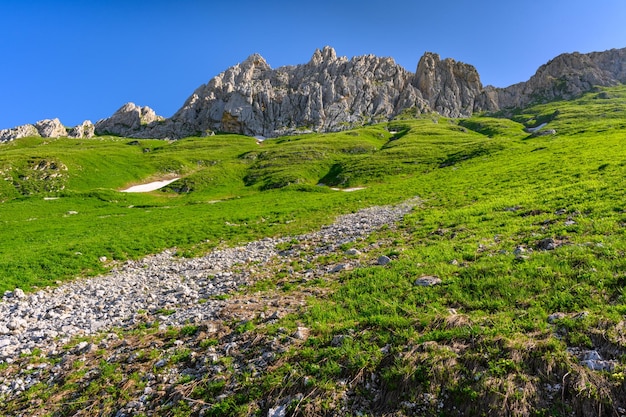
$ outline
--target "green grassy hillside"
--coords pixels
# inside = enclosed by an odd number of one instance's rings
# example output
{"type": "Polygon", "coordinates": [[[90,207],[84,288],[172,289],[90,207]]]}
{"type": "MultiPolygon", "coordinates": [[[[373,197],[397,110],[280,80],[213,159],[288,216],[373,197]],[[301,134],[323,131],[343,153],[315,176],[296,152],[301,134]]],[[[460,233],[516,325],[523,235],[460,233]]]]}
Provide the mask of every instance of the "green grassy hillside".
{"type": "Polygon", "coordinates": [[[87,140],[63,139],[24,139],[0,147],[0,171],[5,180],[0,182],[0,230],[5,238],[0,243],[0,291],[46,285],[79,275],[103,272],[109,265],[98,261],[102,257],[116,261],[138,257],[177,246],[183,254],[198,252],[220,244],[279,234],[294,233],[327,223],[333,215],[371,205],[399,201],[406,193],[389,189],[390,184],[406,187],[404,182],[463,160],[504,149],[507,140],[491,139],[460,126],[455,120],[429,118],[375,126],[347,132],[288,137],[268,140],[259,145],[251,138],[233,135],[222,135],[206,138],[189,138],[173,142],[105,137],[87,140]],[[145,194],[127,194],[119,191],[130,185],[175,176],[182,178],[161,191],[145,194]],[[371,191],[354,195],[334,191],[322,185],[344,187],[367,186],[371,191]],[[234,229],[228,224],[246,224],[245,228],[234,229]]]}
{"type": "MultiPolygon", "coordinates": [[[[212,387],[205,390],[186,390],[189,401],[169,406],[168,415],[191,415],[199,403],[216,415],[261,414],[260,399],[299,393],[305,397],[289,409],[300,415],[333,415],[347,380],[356,387],[376,415],[618,415],[626,406],[626,321],[626,151],[626,86],[596,90],[574,101],[549,103],[525,109],[509,118],[478,116],[463,120],[430,117],[400,120],[346,132],[292,136],[256,143],[253,139],[232,135],[185,139],[175,142],[105,138],[92,140],[24,139],[0,147],[0,290],[31,289],[81,275],[103,272],[114,261],[136,258],[175,246],[186,256],[222,245],[268,236],[299,233],[330,222],[333,216],[377,204],[396,203],[418,195],[423,202],[398,229],[384,230],[357,246],[381,241],[380,253],[393,257],[390,266],[361,268],[322,283],[325,299],[310,299],[304,312],[286,317],[275,326],[253,321],[244,331],[271,338],[302,325],[312,330],[304,345],[286,351],[268,374],[236,376],[231,368],[222,377],[236,381],[236,396],[218,397],[225,387],[210,379],[181,382],[181,387],[212,387]],[[567,350],[573,348],[595,350],[616,364],[611,371],[591,371],[567,350]],[[144,194],[126,194],[118,191],[129,185],[175,175],[183,178],[160,191],[144,194]],[[443,284],[435,287],[414,286],[415,279],[425,275],[437,275],[443,284]],[[557,133],[535,136],[523,130],[544,124],[557,133]],[[370,398],[369,377],[375,374],[381,395],[370,398]],[[367,187],[351,194],[333,190],[328,187],[367,187]],[[349,335],[345,344],[332,343],[336,335],[349,335]]],[[[301,282],[283,287],[285,296],[303,291],[301,282]]],[[[285,284],[283,275],[268,280],[268,289],[285,284]]]]}

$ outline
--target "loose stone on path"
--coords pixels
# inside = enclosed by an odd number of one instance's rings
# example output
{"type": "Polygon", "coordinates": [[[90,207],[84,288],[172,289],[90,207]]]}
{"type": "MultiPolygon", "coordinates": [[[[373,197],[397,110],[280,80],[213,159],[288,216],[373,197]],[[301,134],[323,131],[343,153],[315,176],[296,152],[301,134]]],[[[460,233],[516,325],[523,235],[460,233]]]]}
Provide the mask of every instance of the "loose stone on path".
{"type": "MultiPolygon", "coordinates": [[[[267,238],[251,242],[243,246],[214,251],[202,257],[190,259],[180,259],[170,250],[135,261],[131,261],[103,276],[63,284],[56,288],[25,295],[21,289],[6,292],[0,304],[0,363],[11,361],[22,352],[37,348],[47,353],[55,353],[74,336],[94,334],[117,327],[131,327],[145,321],[146,313],[157,317],[162,326],[181,325],[217,319],[226,302],[219,297],[255,280],[255,270],[250,265],[259,270],[261,266],[280,256],[277,245],[292,241],[305,242],[317,256],[335,252],[343,253],[341,246],[366,236],[386,225],[400,221],[419,201],[415,199],[395,206],[381,206],[364,209],[352,214],[339,216],[334,223],[315,232],[293,237],[267,238]]],[[[329,273],[321,270],[313,274],[329,273]]]]}

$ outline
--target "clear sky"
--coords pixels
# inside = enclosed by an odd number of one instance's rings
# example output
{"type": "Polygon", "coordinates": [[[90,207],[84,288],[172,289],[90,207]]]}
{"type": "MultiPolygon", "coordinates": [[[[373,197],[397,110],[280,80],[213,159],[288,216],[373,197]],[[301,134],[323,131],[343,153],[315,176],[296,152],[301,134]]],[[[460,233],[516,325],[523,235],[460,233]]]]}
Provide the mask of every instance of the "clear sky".
{"type": "Polygon", "coordinates": [[[483,83],[503,87],[526,80],[543,64],[561,53],[598,51],[626,47],[626,0],[554,0],[500,1],[334,0],[301,1],[233,0],[124,0],[71,0],[65,1],[25,0],[0,0],[0,129],[57,117],[68,127],[89,119],[95,121],[108,116],[129,100],[141,106],[150,106],[161,116],[170,117],[195,89],[229,67],[242,61],[252,53],[260,53],[273,68],[308,62],[315,49],[330,45],[342,56],[350,57],[368,54],[391,57],[408,70],[414,71],[421,55],[429,51],[474,65],[478,69],[483,83]]]}

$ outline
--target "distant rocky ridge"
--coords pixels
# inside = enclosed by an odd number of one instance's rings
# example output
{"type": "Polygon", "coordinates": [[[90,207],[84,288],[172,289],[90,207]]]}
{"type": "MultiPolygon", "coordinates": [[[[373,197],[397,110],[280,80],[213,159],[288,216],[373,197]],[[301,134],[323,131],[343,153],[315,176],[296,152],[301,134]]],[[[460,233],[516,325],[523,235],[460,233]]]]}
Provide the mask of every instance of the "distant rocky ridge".
{"type": "MultiPolygon", "coordinates": [[[[449,58],[441,60],[438,54],[427,52],[420,58],[415,74],[405,70],[392,59],[369,55],[351,58],[339,57],[331,47],[316,50],[309,63],[272,69],[260,55],[254,54],[241,63],[228,69],[197,89],[171,118],[166,119],[156,115],[152,109],[127,103],[111,116],[92,125],[88,122],[67,131],[67,136],[80,137],[109,134],[138,138],[178,138],[196,135],[206,135],[216,131],[268,137],[311,131],[336,131],[392,118],[405,111],[416,114],[435,112],[448,117],[466,117],[481,111],[493,112],[523,107],[534,103],[573,98],[597,86],[611,86],[626,82],[626,48],[586,54],[574,53],[560,55],[544,65],[527,81],[504,88],[483,87],[475,67],[449,58]]],[[[0,131],[0,142],[26,136],[64,136],[64,128],[57,119],[0,131]]]]}
{"type": "Polygon", "coordinates": [[[72,128],[67,128],[63,126],[59,118],[41,120],[34,124],[29,124],[23,125],[10,129],[6,129],[0,130],[0,143],[26,137],[39,137],[54,138],[59,137],[82,138],[92,138],[95,134],[95,128],[92,122],[88,120],[84,121],[83,123],[72,128]]]}
{"type": "Polygon", "coordinates": [[[529,80],[504,88],[498,88],[487,86],[476,101],[475,111],[494,111],[518,108],[522,108],[534,103],[543,103],[558,99],[571,99],[591,90],[597,86],[604,87],[617,85],[626,83],[626,48],[585,54],[575,53],[562,54],[541,66],[529,80]]]}

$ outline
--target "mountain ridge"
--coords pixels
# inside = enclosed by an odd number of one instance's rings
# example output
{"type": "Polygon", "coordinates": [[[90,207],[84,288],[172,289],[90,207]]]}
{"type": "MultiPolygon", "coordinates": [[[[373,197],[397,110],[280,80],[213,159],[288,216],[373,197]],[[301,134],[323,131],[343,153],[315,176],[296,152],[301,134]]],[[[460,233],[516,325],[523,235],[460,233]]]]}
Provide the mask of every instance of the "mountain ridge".
{"type": "MultiPolygon", "coordinates": [[[[390,119],[404,112],[416,115],[434,112],[447,117],[468,117],[477,112],[494,112],[524,107],[534,103],[573,98],[597,86],[611,86],[626,82],[626,48],[583,54],[577,52],[561,54],[539,68],[529,80],[503,88],[482,85],[479,74],[474,66],[449,58],[441,59],[437,53],[427,52],[420,58],[414,73],[403,68],[391,58],[366,55],[350,58],[338,56],[333,48],[328,46],[315,51],[309,62],[293,66],[281,66],[273,70],[262,56],[256,53],[239,63],[227,69],[196,89],[173,116],[167,119],[159,116],[150,108],[126,103],[110,117],[100,120],[94,126],[88,121],[67,131],[68,136],[79,137],[108,134],[138,138],[176,138],[210,135],[215,131],[267,137],[272,137],[312,131],[324,132],[341,130],[390,119]]],[[[63,136],[64,131],[57,118],[0,131],[0,142],[38,134],[44,137],[63,136]],[[51,124],[55,125],[54,129],[41,128],[51,124]]]]}

